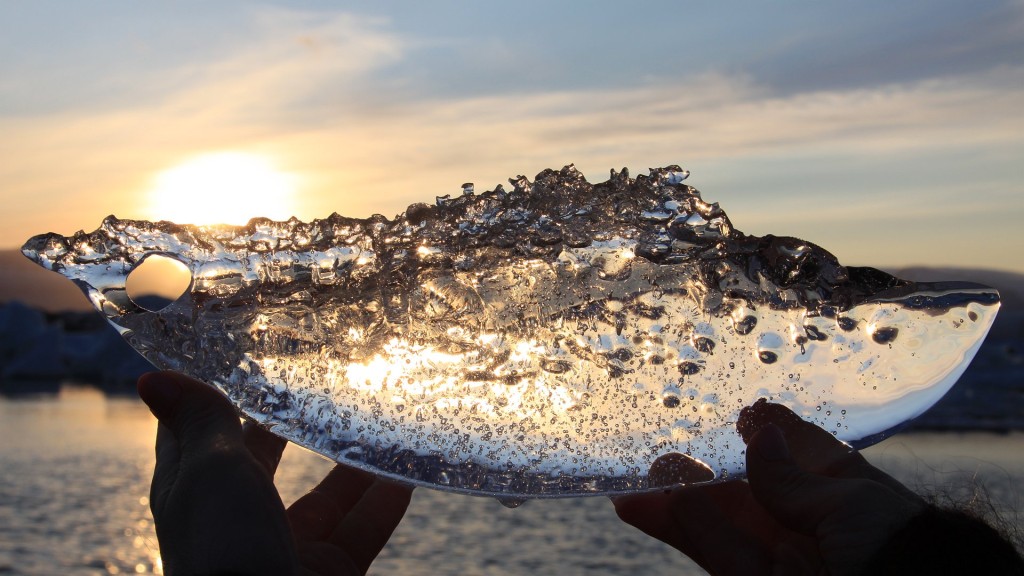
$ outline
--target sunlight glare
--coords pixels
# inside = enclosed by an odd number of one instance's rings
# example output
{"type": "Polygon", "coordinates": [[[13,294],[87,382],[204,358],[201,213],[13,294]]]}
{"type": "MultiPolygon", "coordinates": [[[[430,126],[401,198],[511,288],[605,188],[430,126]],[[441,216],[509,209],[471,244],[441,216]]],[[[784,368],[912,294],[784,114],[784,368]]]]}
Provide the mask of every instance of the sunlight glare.
{"type": "Polygon", "coordinates": [[[176,167],[164,171],[157,175],[150,196],[152,219],[167,220],[183,224],[245,224],[250,218],[259,216],[279,220],[286,220],[294,214],[293,199],[295,188],[295,177],[279,170],[265,157],[246,153],[224,152],[195,157],[176,167]]]}

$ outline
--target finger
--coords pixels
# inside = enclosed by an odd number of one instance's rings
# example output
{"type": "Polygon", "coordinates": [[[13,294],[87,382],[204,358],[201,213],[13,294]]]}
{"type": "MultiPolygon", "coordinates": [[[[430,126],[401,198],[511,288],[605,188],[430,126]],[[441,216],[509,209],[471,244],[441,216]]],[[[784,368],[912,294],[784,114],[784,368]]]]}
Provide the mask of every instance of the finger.
{"type": "Polygon", "coordinates": [[[346,552],[363,574],[367,572],[370,565],[386,544],[405,513],[411,498],[413,487],[381,479],[377,479],[367,490],[330,537],[330,541],[346,552]]]}
{"type": "Polygon", "coordinates": [[[737,429],[747,444],[763,428],[771,423],[781,430],[794,460],[802,469],[834,478],[865,478],[877,481],[902,493],[911,494],[902,484],[872,465],[855,450],[825,430],[801,418],[785,406],[768,402],[763,399],[743,409],[737,422],[737,429]]]}
{"type": "Polygon", "coordinates": [[[657,487],[673,488],[683,485],[698,484],[714,480],[715,474],[711,468],[701,461],[686,454],[675,452],[661,454],[652,464],[647,474],[648,486],[652,488],[657,487]]]}
{"type": "Polygon", "coordinates": [[[204,446],[208,428],[215,428],[219,436],[226,427],[230,437],[230,426],[238,427],[238,419],[228,404],[225,410],[226,401],[206,385],[173,372],[148,372],[139,377],[137,385],[138,395],[158,419],[157,434],[157,463],[150,491],[150,502],[155,512],[162,508],[181,473],[181,456],[186,450],[204,446]],[[190,411],[195,405],[202,409],[195,420],[201,425],[190,424],[190,411]],[[211,391],[217,397],[211,402],[203,402],[211,391]]]}
{"type": "Polygon", "coordinates": [[[668,489],[683,485],[704,483],[714,479],[714,473],[708,466],[688,455],[679,453],[669,453],[659,456],[652,464],[647,475],[648,487],[665,487],[664,491],[613,497],[611,500],[620,519],[651,536],[670,544],[678,531],[678,526],[669,511],[678,494],[668,489]]]}
{"type": "MultiPolygon", "coordinates": [[[[729,482],[724,484],[686,487],[670,492],[652,493],[612,498],[616,513],[623,521],[680,550],[706,570],[713,573],[728,574],[750,572],[763,565],[760,561],[765,547],[751,536],[751,511],[758,511],[764,517],[764,510],[743,510],[749,506],[758,507],[750,493],[750,488],[741,482],[729,482]],[[751,549],[738,557],[734,550],[745,545],[751,549]],[[743,567],[737,566],[737,559],[744,562],[752,560],[743,567]]],[[[715,472],[706,464],[684,454],[670,453],[657,457],[646,474],[649,486],[674,486],[706,483],[715,479],[715,472]]],[[[767,531],[768,538],[775,538],[771,531],[767,531]]]]}
{"type": "Polygon", "coordinates": [[[151,509],[157,512],[165,506],[170,490],[177,478],[180,467],[180,461],[181,455],[177,442],[170,431],[165,425],[158,423],[156,445],[156,461],[153,480],[150,491],[150,503],[151,509]]]}
{"type": "Polygon", "coordinates": [[[283,452],[287,444],[287,441],[274,435],[253,421],[247,420],[243,425],[243,440],[246,447],[256,460],[267,472],[271,478],[273,478],[280,462],[283,452]]]}
{"type": "Polygon", "coordinates": [[[668,490],[684,485],[708,482],[715,478],[714,472],[704,463],[686,454],[672,452],[661,455],[652,464],[647,475],[648,486],[652,488],[661,487],[667,488],[660,492],[652,492],[634,495],[619,496],[611,498],[617,514],[624,521],[651,536],[671,544],[669,540],[673,538],[679,529],[670,511],[680,492],[668,490]]]}
{"type": "Polygon", "coordinates": [[[211,386],[172,371],[162,371],[143,374],[138,381],[138,393],[160,423],[168,428],[184,453],[196,451],[218,450],[243,445],[238,415],[228,399],[211,386]]]}
{"type": "Polygon", "coordinates": [[[375,478],[372,474],[353,468],[338,464],[316,487],[293,503],[287,510],[288,518],[297,540],[326,540],[374,482],[375,478]]]}
{"type": "MultiPolygon", "coordinates": [[[[820,563],[817,541],[788,530],[779,524],[756,500],[747,482],[733,481],[701,489],[680,490],[680,498],[672,511],[678,523],[685,528],[689,545],[700,550],[703,556],[703,567],[713,574],[768,574],[770,566],[776,566],[780,560],[780,550],[789,550],[799,554],[807,562],[820,563]]],[[[817,573],[817,571],[783,573],[817,573]]]]}
{"type": "Polygon", "coordinates": [[[778,525],[765,517],[765,512],[755,502],[747,483],[736,481],[692,489],[681,489],[671,511],[681,531],[685,543],[681,549],[711,574],[732,574],[741,575],[766,573],[770,563],[773,543],[781,531],[778,525]]]}
{"type": "Polygon", "coordinates": [[[767,572],[772,542],[776,539],[781,528],[765,517],[765,513],[754,501],[748,486],[742,482],[737,481],[711,485],[681,488],[669,494],[661,493],[615,498],[613,502],[620,518],[648,534],[678,549],[712,574],[750,574],[767,572]]]}
{"type": "Polygon", "coordinates": [[[157,467],[151,492],[156,495],[153,512],[162,554],[168,573],[290,573],[294,567],[294,547],[280,500],[266,471],[246,449],[237,413],[226,398],[210,386],[175,373],[161,372],[144,375],[138,382],[139,393],[158,419],[157,467]]]}
{"type": "MultiPolygon", "coordinates": [[[[751,406],[742,409],[737,424],[737,429],[747,444],[764,427],[771,424],[782,431],[792,456],[802,467],[815,472],[823,473],[828,469],[857,455],[856,451],[836,438],[830,433],[801,418],[785,406],[767,402],[763,398],[751,406]]],[[[855,474],[854,466],[866,462],[862,460],[845,465],[842,469],[855,474]]]]}
{"type": "Polygon", "coordinates": [[[785,527],[807,535],[813,535],[817,527],[836,507],[847,492],[843,487],[845,480],[830,478],[801,469],[791,454],[785,438],[779,427],[769,424],[756,433],[748,444],[747,459],[747,471],[750,489],[759,504],[785,527]]]}
{"type": "Polygon", "coordinates": [[[681,550],[678,535],[679,530],[671,513],[670,509],[674,500],[674,493],[667,491],[616,497],[611,499],[616,513],[621,520],[650,536],[681,550]]]}

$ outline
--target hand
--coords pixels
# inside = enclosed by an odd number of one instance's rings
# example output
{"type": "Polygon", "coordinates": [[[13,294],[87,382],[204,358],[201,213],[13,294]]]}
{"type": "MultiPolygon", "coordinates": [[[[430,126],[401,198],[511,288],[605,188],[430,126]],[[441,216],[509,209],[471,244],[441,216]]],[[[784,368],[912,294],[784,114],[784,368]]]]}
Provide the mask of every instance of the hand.
{"type": "Polygon", "coordinates": [[[799,418],[783,406],[761,402],[743,410],[737,426],[747,445],[747,482],[735,481],[613,499],[616,511],[622,520],[682,551],[712,575],[753,574],[859,574],[893,535],[928,507],[921,498],[887,475],[869,464],[860,454],[825,431],[799,418]]]}
{"type": "Polygon", "coordinates": [[[157,458],[150,498],[165,574],[364,574],[403,517],[413,488],[378,479],[371,474],[337,465],[320,484],[286,510],[272,482],[286,442],[254,425],[241,426],[237,412],[223,395],[210,386],[170,371],[144,374],[138,382],[138,392],[159,421],[156,446],[157,458]]]}

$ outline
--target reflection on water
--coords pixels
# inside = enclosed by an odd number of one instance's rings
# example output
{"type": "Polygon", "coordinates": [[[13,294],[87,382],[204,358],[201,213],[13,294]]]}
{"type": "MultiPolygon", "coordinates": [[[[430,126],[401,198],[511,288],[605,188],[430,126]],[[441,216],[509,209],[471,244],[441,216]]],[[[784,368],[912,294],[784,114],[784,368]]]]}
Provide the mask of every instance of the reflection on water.
{"type": "MultiPolygon", "coordinates": [[[[107,398],[88,388],[64,388],[58,397],[0,401],[0,574],[115,574],[160,573],[159,555],[147,499],[153,460],[152,447],[156,423],[142,403],[130,398],[107,398]]],[[[679,553],[618,522],[606,498],[530,502],[513,511],[492,500],[453,495],[421,489],[416,492],[409,513],[370,572],[382,574],[482,574],[499,576],[519,574],[703,574],[679,553]]],[[[983,483],[1000,508],[1012,514],[1021,508],[1021,482],[1024,478],[1024,433],[1002,436],[979,434],[911,434],[898,436],[865,451],[870,459],[912,486],[938,487],[970,495],[972,477],[983,483]]],[[[291,502],[325,474],[331,465],[311,453],[293,448],[286,451],[278,479],[285,502],[291,502]]]]}
{"type": "Polygon", "coordinates": [[[0,572],[19,574],[80,574],[159,573],[159,554],[148,506],[148,483],[154,460],[151,444],[155,433],[155,421],[140,402],[123,398],[106,399],[98,392],[84,388],[64,388],[56,399],[30,399],[0,402],[0,462],[0,572]]]}

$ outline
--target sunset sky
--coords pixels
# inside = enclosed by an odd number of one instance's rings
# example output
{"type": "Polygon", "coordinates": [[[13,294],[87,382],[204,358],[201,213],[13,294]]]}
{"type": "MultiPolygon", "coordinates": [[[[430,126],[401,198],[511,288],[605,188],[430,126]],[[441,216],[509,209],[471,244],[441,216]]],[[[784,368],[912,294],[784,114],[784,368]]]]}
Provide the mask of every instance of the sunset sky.
{"type": "Polygon", "coordinates": [[[15,248],[32,234],[95,229],[104,216],[185,221],[297,216],[306,220],[338,212],[347,216],[394,215],[411,203],[461,191],[463,181],[485,190],[514,176],[573,163],[593,181],[606,180],[609,168],[629,167],[635,175],[655,166],[681,164],[707,200],[720,202],[738,229],[748,233],[798,236],[824,246],[848,264],[886,266],[924,264],[1024,270],[1024,1],[796,2],[419,2],[160,2],[0,2],[0,248],[15,248]]]}

